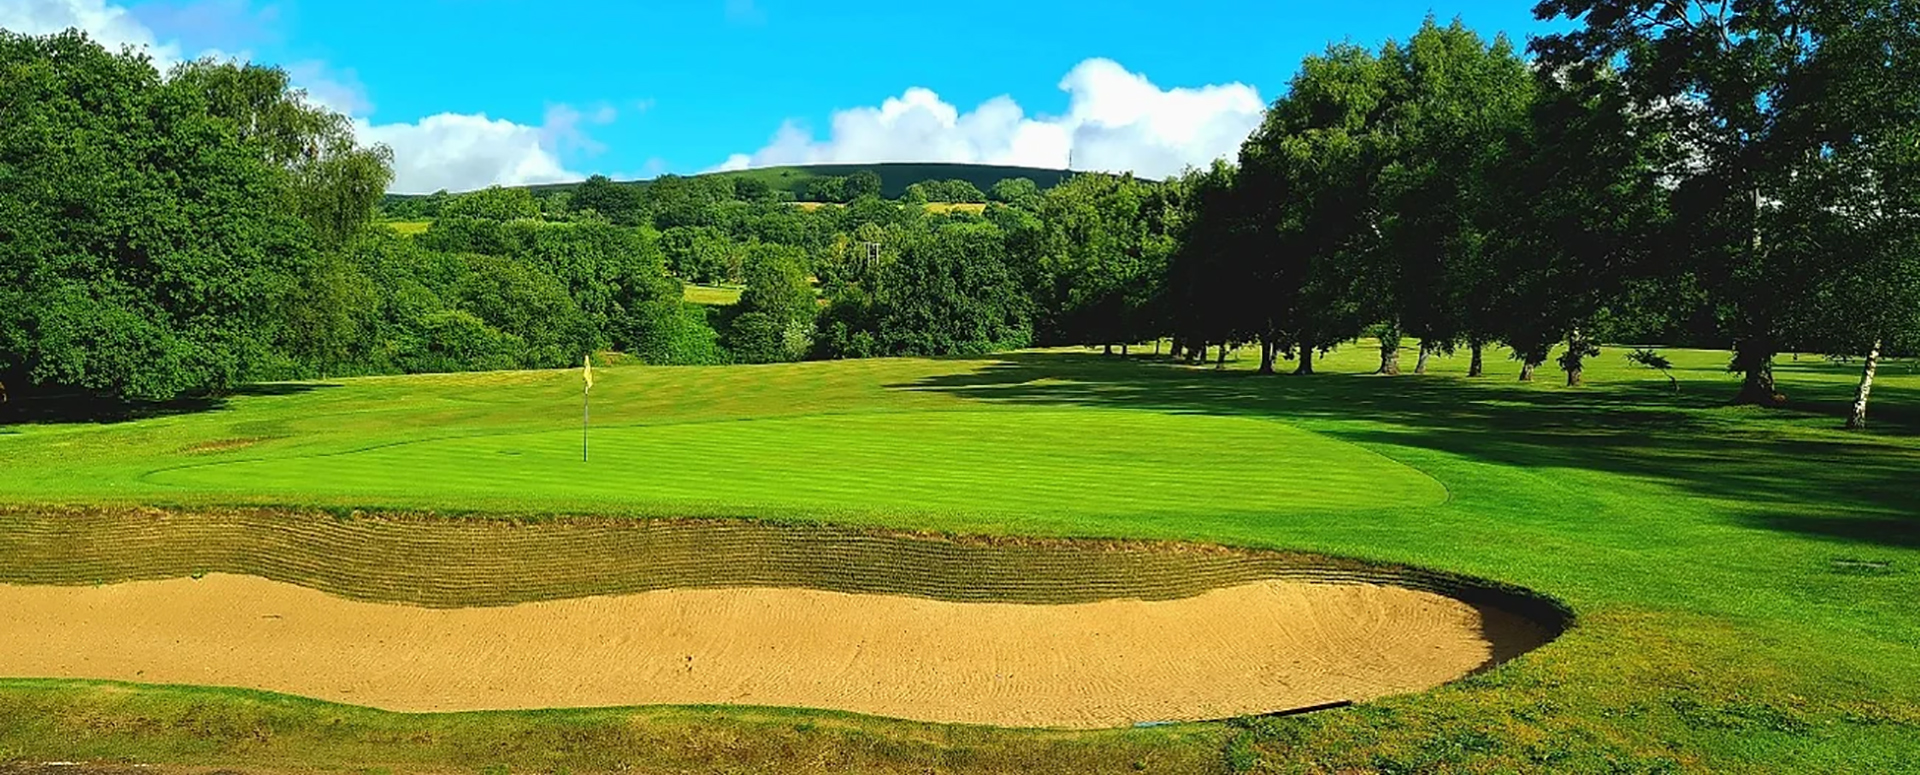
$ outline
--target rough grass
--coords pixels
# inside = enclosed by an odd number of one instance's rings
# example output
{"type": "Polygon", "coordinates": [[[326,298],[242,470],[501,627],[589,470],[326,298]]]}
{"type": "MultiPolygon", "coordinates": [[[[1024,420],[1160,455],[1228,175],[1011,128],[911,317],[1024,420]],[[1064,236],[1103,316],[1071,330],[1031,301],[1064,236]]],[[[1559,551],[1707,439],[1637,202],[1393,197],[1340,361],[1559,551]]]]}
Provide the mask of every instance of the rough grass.
{"type": "MultiPolygon", "coordinates": [[[[928,202],[921,205],[924,210],[931,213],[965,212],[976,215],[984,213],[987,207],[987,203],[964,203],[928,202]]],[[[806,201],[798,201],[791,204],[801,209],[811,211],[820,209],[824,207],[843,207],[843,204],[806,201]]]]}
{"type": "Polygon", "coordinates": [[[390,221],[383,224],[402,236],[415,236],[426,232],[431,227],[432,221],[390,221]]]}
{"type": "Polygon", "coordinates": [[[738,303],[744,289],[738,286],[701,285],[689,283],[683,285],[683,300],[709,306],[729,306],[738,303]]]}
{"type": "Polygon", "coordinates": [[[1445,573],[1305,554],[1174,542],[1106,541],[934,535],[810,524],[717,520],[470,516],[245,509],[60,509],[40,507],[0,509],[0,583],[73,586],[201,576],[210,573],[249,575],[289,583],[355,600],[445,608],[488,606],[679,588],[794,587],[855,594],[904,595],[945,601],[1068,604],[1118,599],[1175,600],[1217,589],[1268,580],[1396,585],[1430,591],[1524,615],[1554,634],[1567,624],[1565,607],[1537,595],[1445,573]]]}
{"type": "Polygon", "coordinates": [[[634,431],[630,456],[595,472],[613,481],[574,501],[556,491],[504,498],[485,477],[462,477],[456,458],[434,458],[448,481],[419,480],[408,492],[361,492],[288,470],[394,443],[446,447],[578,430],[578,374],[529,372],[351,380],[323,385],[264,386],[212,407],[119,424],[20,424],[0,434],[0,497],[17,505],[278,502],[339,506],[407,503],[494,510],[684,515],[685,458],[708,460],[708,500],[748,515],[986,534],[1199,540],[1316,552],[1441,569],[1527,586],[1571,603],[1579,623],[1555,643],[1500,668],[1439,690],[1308,717],[1082,735],[910,724],[829,713],[743,709],[658,709],[401,716],[239,691],[0,680],[0,760],[123,760],[268,769],[771,771],[1475,771],[1908,771],[1920,757],[1920,624],[1912,595],[1920,575],[1920,379],[1906,363],[1884,369],[1870,435],[1840,431],[1854,367],[1783,358],[1779,373],[1791,410],[1724,407],[1737,386],[1720,352],[1673,352],[1681,393],[1613,348],[1591,364],[1587,389],[1513,383],[1513,364],[1493,359],[1494,376],[1466,381],[1464,357],[1441,359],[1427,377],[1371,378],[1372,348],[1350,347],[1325,360],[1318,378],[1256,377],[1245,359],[1219,371],[1069,352],[720,368],[613,367],[597,372],[595,418],[634,431]],[[983,486],[963,509],[914,480],[941,472],[939,451],[949,445],[1018,493],[999,497],[983,486]],[[1330,454],[1339,470],[1378,457],[1372,475],[1330,485],[1314,460],[1330,454]],[[809,458],[856,455],[864,443],[883,450],[844,475],[809,458]],[[667,428],[729,429],[696,446],[705,433],[644,441],[667,428]]]}

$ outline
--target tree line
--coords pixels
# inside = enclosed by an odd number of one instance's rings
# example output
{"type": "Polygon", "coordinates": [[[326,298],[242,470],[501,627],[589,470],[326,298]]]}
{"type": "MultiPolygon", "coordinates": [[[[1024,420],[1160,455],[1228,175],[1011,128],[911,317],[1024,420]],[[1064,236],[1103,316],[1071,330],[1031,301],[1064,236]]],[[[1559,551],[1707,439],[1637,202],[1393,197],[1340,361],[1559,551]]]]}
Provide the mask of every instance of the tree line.
{"type": "Polygon", "coordinates": [[[147,401],[225,389],[246,380],[400,372],[564,366],[608,348],[660,365],[987,352],[1034,345],[1127,346],[1171,339],[1176,356],[1195,360],[1257,346],[1262,370],[1313,373],[1315,356],[1363,338],[1378,342],[1381,374],[1425,368],[1432,355],[1465,351],[1479,377],[1493,352],[1511,356],[1524,380],[1551,360],[1575,386],[1603,340],[1729,347],[1743,402],[1777,403],[1771,361],[1788,349],[1863,356],[1856,424],[1861,424],[1878,360],[1920,349],[1920,24],[1911,5],[1883,0],[1679,4],[1658,0],[1547,0],[1535,13],[1575,21],[1571,31],[1532,40],[1528,58],[1507,40],[1429,19],[1409,37],[1371,48],[1339,43],[1308,58],[1235,157],[1166,181],[1080,173],[1047,190],[1017,178],[981,190],[967,181],[923,181],[889,202],[874,172],[809,180],[797,204],[752,176],[663,177],[641,188],[595,176],[567,192],[506,189],[387,199],[388,153],[355,145],[347,120],[309,104],[276,68],[197,61],[160,74],[139,54],[108,52],[79,34],[0,37],[0,352],[0,380],[17,394],[68,392],[147,401]],[[715,308],[682,300],[683,282],[740,286],[740,303],[715,308]],[[401,237],[380,220],[432,220],[424,234],[401,237]]]}
{"type": "Polygon", "coordinates": [[[1573,386],[1602,341],[1656,341],[1731,348],[1743,403],[1775,404],[1774,356],[1790,350],[1865,356],[1852,425],[1862,426],[1875,367],[1885,354],[1920,349],[1920,78],[1920,6],[1882,1],[1674,3],[1663,0],[1547,0],[1535,13],[1579,22],[1573,31],[1533,40],[1530,62],[1501,37],[1488,41],[1459,24],[1425,23],[1411,38],[1372,49],[1342,43],[1308,59],[1233,163],[1191,172],[1180,182],[1194,206],[1166,278],[1170,329],[1186,351],[1207,342],[1257,343],[1265,372],[1286,357],[1311,374],[1314,355],[1366,334],[1378,338],[1381,374],[1398,374],[1403,338],[1417,340],[1418,372],[1432,354],[1468,349],[1478,377],[1488,345],[1505,345],[1528,380],[1553,355],[1573,386]]]}

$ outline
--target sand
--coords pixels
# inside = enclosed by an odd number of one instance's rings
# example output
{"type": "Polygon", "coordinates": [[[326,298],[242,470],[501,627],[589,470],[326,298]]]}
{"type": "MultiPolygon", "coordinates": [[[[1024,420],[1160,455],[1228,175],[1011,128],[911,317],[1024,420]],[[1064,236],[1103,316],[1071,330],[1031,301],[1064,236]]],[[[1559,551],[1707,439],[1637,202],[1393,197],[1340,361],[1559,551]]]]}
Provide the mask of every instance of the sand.
{"type": "Polygon", "coordinates": [[[1168,601],[1113,600],[1061,605],[952,602],[783,588],[680,589],[480,608],[436,609],[355,601],[253,576],[219,575],[85,587],[0,585],[0,676],[84,678],[253,688],[405,712],[681,704],[739,704],[833,709],[924,721],[1091,729],[1151,721],[1207,719],[1266,712],[1341,699],[1357,701],[1432,687],[1544,640],[1545,634],[1522,618],[1431,593],[1390,586],[1263,581],[1168,601]]]}

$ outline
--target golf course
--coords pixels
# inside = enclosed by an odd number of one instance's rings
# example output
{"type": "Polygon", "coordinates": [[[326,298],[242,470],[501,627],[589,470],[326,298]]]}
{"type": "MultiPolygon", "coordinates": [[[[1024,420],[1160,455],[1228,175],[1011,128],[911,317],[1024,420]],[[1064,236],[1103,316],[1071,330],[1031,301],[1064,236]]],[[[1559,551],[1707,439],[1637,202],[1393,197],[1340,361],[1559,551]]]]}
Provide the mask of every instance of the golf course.
{"type": "Polygon", "coordinates": [[[0,0],[0,775],[746,774],[1613,775],[1920,772],[1920,2],[1904,0],[1455,0],[1445,2],[970,5],[584,2],[567,7],[229,0],[0,0]]]}
{"type": "Polygon", "coordinates": [[[583,462],[579,370],[367,378],[257,385],[227,399],[104,424],[23,423],[0,435],[8,464],[0,475],[0,600],[14,623],[0,675],[0,760],[199,764],[278,770],[986,771],[1019,765],[1066,771],[1501,767],[1631,771],[1898,770],[1920,755],[1920,624],[1913,621],[1920,375],[1887,366],[1877,435],[1840,431],[1851,369],[1811,357],[1778,366],[1801,411],[1725,407],[1724,353],[1675,351],[1677,385],[1618,356],[1595,358],[1583,390],[1464,378],[1463,358],[1437,359],[1428,376],[1393,379],[1367,375],[1372,347],[1337,350],[1315,378],[1262,377],[1238,359],[1220,369],[1070,350],[744,367],[599,367],[583,462]],[[883,650],[856,670],[879,689],[808,676],[850,629],[883,650]],[[1024,685],[970,688],[971,660],[1046,676],[1024,685]],[[1303,716],[1258,718],[1261,713],[1340,699],[1360,704],[1303,716]],[[1321,659],[1316,684],[1271,662],[1321,659]],[[649,647],[635,632],[690,632],[649,647]],[[1131,624],[1145,629],[1102,642],[1094,633],[1131,624]]]}

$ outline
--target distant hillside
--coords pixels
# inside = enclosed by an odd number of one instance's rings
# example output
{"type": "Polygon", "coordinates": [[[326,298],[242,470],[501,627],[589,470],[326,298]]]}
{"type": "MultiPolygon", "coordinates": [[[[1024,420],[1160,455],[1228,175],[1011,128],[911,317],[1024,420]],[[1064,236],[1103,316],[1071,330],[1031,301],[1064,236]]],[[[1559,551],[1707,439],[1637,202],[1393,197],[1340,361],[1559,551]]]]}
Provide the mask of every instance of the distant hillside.
{"type": "Polygon", "coordinates": [[[847,176],[867,169],[881,176],[882,197],[892,199],[903,196],[908,185],[925,181],[957,179],[969,182],[984,192],[1001,180],[1024,177],[1033,180],[1040,189],[1052,188],[1067,176],[1066,170],[991,165],[945,163],[884,163],[880,164],[846,164],[773,167],[713,174],[724,177],[749,177],[762,179],[773,189],[798,195],[806,181],[821,177],[847,176]]]}
{"type": "MultiPolygon", "coordinates": [[[[965,180],[985,192],[1002,179],[1026,177],[1042,189],[1054,187],[1069,174],[1066,170],[993,165],[946,163],[879,163],[875,164],[837,164],[769,167],[740,171],[711,173],[707,176],[730,178],[749,177],[764,180],[772,189],[798,196],[807,181],[818,178],[846,176],[864,170],[870,170],[881,176],[882,196],[891,199],[903,196],[908,186],[923,181],[956,179],[965,180]]],[[[573,189],[578,183],[561,183],[525,186],[536,195],[573,189]]],[[[652,181],[626,181],[632,185],[645,186],[652,181]]],[[[395,198],[405,198],[412,195],[389,195],[395,198]]]]}

